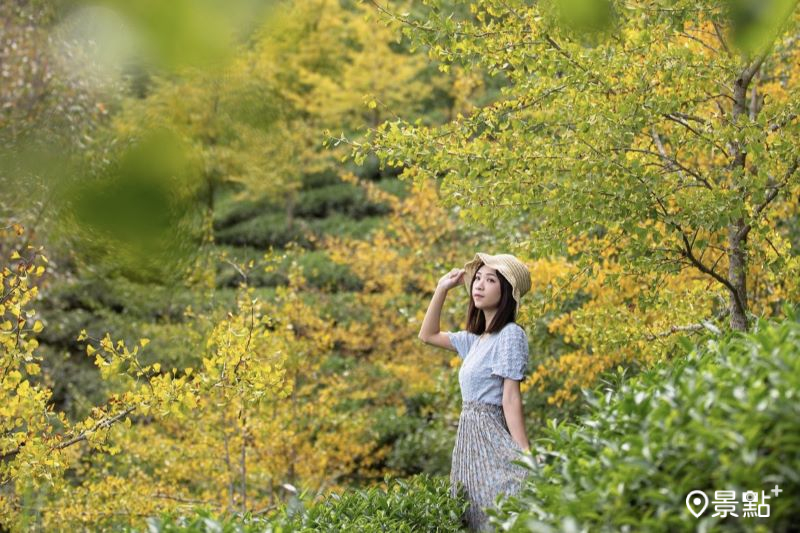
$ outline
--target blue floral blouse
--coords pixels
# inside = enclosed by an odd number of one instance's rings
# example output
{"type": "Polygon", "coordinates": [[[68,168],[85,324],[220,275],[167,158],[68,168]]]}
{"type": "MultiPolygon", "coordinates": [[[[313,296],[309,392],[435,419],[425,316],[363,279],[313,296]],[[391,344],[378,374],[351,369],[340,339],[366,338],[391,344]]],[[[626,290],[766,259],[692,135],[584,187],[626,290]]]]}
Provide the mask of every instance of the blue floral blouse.
{"type": "Polygon", "coordinates": [[[524,329],[516,323],[509,322],[499,332],[488,335],[479,341],[479,336],[465,330],[447,333],[451,343],[463,361],[459,371],[459,380],[463,401],[475,401],[498,405],[502,405],[503,382],[504,378],[521,381],[526,377],[529,351],[527,336],[524,329]]]}

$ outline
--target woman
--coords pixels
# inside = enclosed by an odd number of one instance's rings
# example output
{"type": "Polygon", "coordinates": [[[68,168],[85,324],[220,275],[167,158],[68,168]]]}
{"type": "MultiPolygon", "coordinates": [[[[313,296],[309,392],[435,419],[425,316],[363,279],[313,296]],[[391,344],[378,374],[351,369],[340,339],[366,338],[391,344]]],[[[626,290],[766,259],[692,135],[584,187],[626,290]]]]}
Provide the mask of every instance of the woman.
{"type": "Polygon", "coordinates": [[[488,519],[484,508],[493,505],[497,495],[516,493],[520,488],[527,471],[521,466],[511,462],[530,450],[525,430],[520,385],[527,371],[528,345],[525,330],[514,322],[521,298],[531,287],[530,273],[525,265],[511,254],[492,255],[478,253],[461,269],[454,269],[440,279],[420,330],[419,337],[425,343],[456,351],[462,360],[459,376],[462,398],[462,406],[455,446],[452,454],[451,493],[455,497],[459,485],[463,485],[470,505],[465,519],[470,530],[488,530],[488,519]],[[441,309],[448,291],[463,281],[471,296],[467,316],[467,330],[440,333],[439,326],[441,309]]]}

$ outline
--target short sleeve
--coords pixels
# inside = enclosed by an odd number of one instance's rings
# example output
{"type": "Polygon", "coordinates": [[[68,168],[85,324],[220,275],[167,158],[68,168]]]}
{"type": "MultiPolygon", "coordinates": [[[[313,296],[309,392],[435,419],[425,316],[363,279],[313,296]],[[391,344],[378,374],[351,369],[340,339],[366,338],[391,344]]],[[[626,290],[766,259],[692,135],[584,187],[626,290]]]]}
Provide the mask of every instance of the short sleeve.
{"type": "Polygon", "coordinates": [[[510,325],[503,329],[494,351],[492,365],[492,375],[494,375],[519,381],[523,380],[527,371],[529,351],[527,336],[524,330],[517,325],[510,325]]]}
{"type": "Polygon", "coordinates": [[[465,330],[455,332],[448,332],[447,334],[452,345],[456,350],[460,358],[465,359],[477,335],[465,330]]]}

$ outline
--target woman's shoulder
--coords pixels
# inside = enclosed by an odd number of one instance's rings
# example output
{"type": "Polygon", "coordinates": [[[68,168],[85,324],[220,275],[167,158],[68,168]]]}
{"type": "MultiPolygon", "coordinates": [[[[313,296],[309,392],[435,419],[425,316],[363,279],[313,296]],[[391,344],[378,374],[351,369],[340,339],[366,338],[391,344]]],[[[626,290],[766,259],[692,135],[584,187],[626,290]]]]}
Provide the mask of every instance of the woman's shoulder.
{"type": "Polygon", "coordinates": [[[501,329],[500,333],[504,335],[515,337],[523,337],[528,338],[524,328],[515,322],[509,322],[501,329]]]}
{"type": "Polygon", "coordinates": [[[496,350],[504,357],[509,357],[513,354],[519,353],[525,357],[527,357],[529,346],[527,335],[523,327],[516,323],[510,322],[501,329],[498,341],[496,344],[496,350]]]}

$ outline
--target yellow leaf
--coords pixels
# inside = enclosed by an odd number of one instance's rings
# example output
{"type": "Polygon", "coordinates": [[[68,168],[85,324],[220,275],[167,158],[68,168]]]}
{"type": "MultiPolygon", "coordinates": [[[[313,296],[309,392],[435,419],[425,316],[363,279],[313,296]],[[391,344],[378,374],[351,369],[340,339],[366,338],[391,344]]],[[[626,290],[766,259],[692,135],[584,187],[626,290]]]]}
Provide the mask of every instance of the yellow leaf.
{"type": "Polygon", "coordinates": [[[197,405],[196,400],[193,394],[191,393],[186,393],[186,394],[182,396],[181,400],[184,406],[185,406],[190,409],[194,409],[197,405]]]}
{"type": "Polygon", "coordinates": [[[10,372],[9,372],[4,383],[2,387],[9,390],[15,388],[16,384],[19,383],[22,378],[21,373],[15,370],[10,372]]]}

